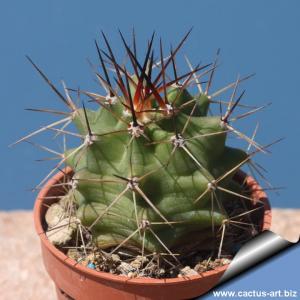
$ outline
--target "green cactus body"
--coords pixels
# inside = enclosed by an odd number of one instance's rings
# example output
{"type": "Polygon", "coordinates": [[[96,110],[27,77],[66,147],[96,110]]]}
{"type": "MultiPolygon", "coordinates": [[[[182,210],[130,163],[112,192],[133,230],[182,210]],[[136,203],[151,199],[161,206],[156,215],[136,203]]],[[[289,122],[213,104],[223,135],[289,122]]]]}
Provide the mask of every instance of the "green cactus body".
{"type": "MultiPolygon", "coordinates": [[[[104,77],[97,73],[97,77],[107,93],[107,96],[79,91],[92,100],[100,104],[100,109],[94,110],[77,108],[68,92],[66,98],[61,94],[34,63],[30,61],[55,92],[72,111],[66,122],[73,121],[83,142],[76,148],[66,151],[59,166],[64,162],[73,169],[72,187],[68,195],[75,200],[77,217],[92,234],[94,243],[101,249],[115,249],[119,247],[125,247],[135,250],[139,253],[173,253],[177,250],[181,254],[195,246],[212,250],[211,243],[220,243],[216,233],[229,217],[224,209],[226,201],[242,193],[241,187],[234,182],[233,176],[249,158],[246,152],[226,146],[227,133],[233,128],[228,125],[228,118],[238,103],[242,95],[234,103],[231,98],[225,116],[212,116],[208,114],[211,101],[208,92],[216,63],[206,73],[210,77],[205,92],[200,89],[197,95],[190,94],[190,83],[194,82],[198,83],[195,73],[211,65],[196,68],[187,74],[177,77],[174,57],[189,34],[187,34],[167,59],[163,59],[162,43],[160,46],[160,67],[154,64],[154,56],[152,48],[153,36],[149,43],[142,66],[121,35],[134,72],[131,76],[124,67],[117,63],[104,34],[103,35],[109,54],[101,50],[96,43],[104,77]],[[114,69],[114,74],[109,76],[103,54],[114,69]],[[175,79],[171,79],[166,69],[173,64],[175,79]],[[112,84],[113,75],[117,84],[118,91],[112,84]]],[[[230,85],[235,93],[238,82],[230,85]]],[[[47,127],[61,124],[64,120],[47,127]]]]}
{"type": "MultiPolygon", "coordinates": [[[[171,113],[146,112],[137,117],[142,133],[134,136],[125,122],[132,123],[132,115],[124,116],[124,106],[119,102],[96,111],[79,109],[73,119],[80,134],[89,137],[87,119],[92,134],[90,143],[86,143],[85,148],[72,155],[76,149],[69,150],[65,155],[69,157],[68,164],[75,172],[73,179],[76,180],[75,196],[78,206],[77,214],[83,225],[90,227],[96,244],[103,249],[117,246],[129,237],[124,245],[129,248],[140,249],[151,252],[166,252],[166,248],[174,249],[188,243],[203,243],[212,237],[212,226],[220,226],[227,217],[222,205],[212,204],[211,190],[207,191],[209,184],[243,161],[247,156],[245,152],[225,146],[227,132],[219,117],[207,116],[209,98],[203,94],[192,97],[185,88],[173,87],[168,89],[167,96],[170,106],[174,100],[174,107],[179,107],[191,100],[196,100],[184,109],[171,113]],[[195,102],[194,115],[190,114],[195,102]]],[[[232,172],[219,184],[225,187],[229,185],[234,172],[232,172]]],[[[213,191],[218,194],[219,204],[226,198],[221,191],[213,191]]],[[[129,102],[121,98],[122,103],[129,102]]]]}

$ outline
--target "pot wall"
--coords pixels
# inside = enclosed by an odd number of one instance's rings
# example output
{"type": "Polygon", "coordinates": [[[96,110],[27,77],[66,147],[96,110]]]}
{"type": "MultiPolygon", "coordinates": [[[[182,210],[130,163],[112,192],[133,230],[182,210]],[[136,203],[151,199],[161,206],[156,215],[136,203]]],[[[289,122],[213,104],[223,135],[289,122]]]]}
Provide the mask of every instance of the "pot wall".
{"type": "MultiPolygon", "coordinates": [[[[34,217],[36,230],[40,237],[43,260],[47,271],[54,282],[57,290],[58,299],[93,300],[107,299],[112,300],[142,300],[153,299],[157,300],[172,299],[189,299],[203,294],[216,285],[222,275],[226,271],[227,266],[220,267],[215,270],[209,271],[202,274],[183,278],[162,279],[142,278],[129,279],[129,278],[89,269],[69,258],[48,241],[42,225],[47,208],[44,204],[50,205],[56,201],[45,200],[45,196],[52,196],[62,193],[57,188],[53,188],[52,185],[61,181],[64,175],[63,173],[58,173],[51,179],[46,184],[39,194],[34,209],[34,217]]],[[[241,173],[239,179],[246,179],[247,184],[253,191],[252,197],[264,201],[264,211],[262,218],[261,229],[266,230],[270,228],[271,222],[271,214],[269,204],[265,194],[253,178],[241,173]]],[[[70,168],[65,171],[71,173],[70,168]]]]}

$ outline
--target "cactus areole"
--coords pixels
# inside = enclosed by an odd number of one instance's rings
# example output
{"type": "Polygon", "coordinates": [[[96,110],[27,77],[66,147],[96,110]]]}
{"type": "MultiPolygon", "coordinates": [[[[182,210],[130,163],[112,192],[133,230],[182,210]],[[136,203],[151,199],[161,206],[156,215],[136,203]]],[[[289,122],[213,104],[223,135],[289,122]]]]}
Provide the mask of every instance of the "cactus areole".
{"type": "MultiPolygon", "coordinates": [[[[71,110],[63,120],[53,123],[42,130],[52,129],[59,135],[71,135],[79,138],[80,144],[76,147],[65,151],[56,167],[58,169],[65,164],[73,169],[72,177],[66,180],[67,194],[60,200],[72,203],[74,210],[68,209],[69,215],[89,233],[94,246],[108,253],[115,253],[119,249],[127,249],[138,255],[162,254],[168,256],[173,263],[180,263],[180,259],[194,250],[204,249],[209,251],[215,249],[221,256],[225,228],[233,216],[227,208],[244,203],[251,202],[251,197],[244,190],[242,184],[236,182],[233,178],[242,165],[249,162],[252,154],[264,150],[252,140],[251,145],[257,149],[250,154],[242,150],[227,145],[227,135],[236,134],[251,143],[251,139],[239,132],[230,124],[231,116],[243,95],[236,96],[239,83],[245,79],[239,79],[222,90],[232,89],[231,99],[223,108],[220,115],[212,115],[210,107],[214,95],[210,94],[211,85],[217,62],[192,68],[189,62],[190,69],[182,74],[177,69],[176,56],[190,32],[165,57],[161,39],[157,51],[153,51],[154,33],[149,42],[144,57],[139,60],[134,38],[131,47],[121,36],[130,65],[126,66],[118,62],[104,34],[103,38],[107,50],[101,50],[96,41],[96,46],[99,58],[100,72],[96,71],[96,76],[105,91],[104,95],[81,90],[72,92],[82,96],[82,105],[75,104],[71,96],[71,89],[65,88],[66,96],[62,95],[39,68],[29,59],[34,66],[55,92],[71,110]],[[95,110],[89,109],[83,104],[92,101],[100,106],[95,110]],[[65,127],[72,122],[77,127],[77,133],[71,132],[65,127]]],[[[42,183],[53,174],[54,169],[42,183]]],[[[250,214],[247,210],[244,215],[250,214]]]]}

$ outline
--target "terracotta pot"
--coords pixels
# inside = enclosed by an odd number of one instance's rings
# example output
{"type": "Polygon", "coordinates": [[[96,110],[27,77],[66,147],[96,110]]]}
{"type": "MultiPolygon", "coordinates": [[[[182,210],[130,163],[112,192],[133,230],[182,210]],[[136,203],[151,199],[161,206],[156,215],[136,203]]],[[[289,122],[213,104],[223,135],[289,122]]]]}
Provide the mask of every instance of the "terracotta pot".
{"type": "MultiPolygon", "coordinates": [[[[44,229],[46,228],[44,218],[48,206],[57,200],[44,199],[48,196],[60,195],[63,193],[56,187],[52,186],[63,179],[64,174],[60,172],[47,182],[38,195],[34,208],[34,218],[36,230],[41,240],[42,255],[46,269],[56,286],[58,299],[95,300],[101,299],[114,300],[140,300],[153,299],[157,300],[168,299],[188,299],[199,296],[214,287],[228,266],[223,266],[201,274],[183,278],[162,279],[142,278],[138,278],[130,279],[124,276],[115,275],[86,268],[68,257],[48,241],[44,229]]],[[[266,230],[270,228],[271,222],[271,213],[269,204],[266,194],[260,190],[259,186],[252,177],[248,176],[241,172],[236,180],[245,180],[252,193],[252,197],[257,200],[258,199],[264,202],[264,210],[261,216],[261,230],[266,230]]],[[[70,169],[65,170],[71,173],[70,169]]]]}

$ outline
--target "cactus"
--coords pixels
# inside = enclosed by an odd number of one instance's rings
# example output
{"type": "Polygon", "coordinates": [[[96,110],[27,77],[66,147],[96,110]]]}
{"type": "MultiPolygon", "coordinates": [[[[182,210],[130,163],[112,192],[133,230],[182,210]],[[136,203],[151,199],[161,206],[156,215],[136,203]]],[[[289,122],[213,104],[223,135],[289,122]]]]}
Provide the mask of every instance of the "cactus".
{"type": "MultiPolygon", "coordinates": [[[[152,253],[167,253],[178,261],[174,253],[184,254],[196,249],[214,249],[220,242],[220,229],[224,228],[225,221],[231,217],[226,207],[230,201],[252,200],[243,190],[243,187],[234,180],[234,176],[243,164],[249,162],[252,155],[240,149],[230,147],[226,145],[228,134],[235,134],[244,139],[256,148],[256,152],[264,150],[258,144],[232,127],[230,123],[231,116],[245,92],[236,98],[237,87],[245,78],[241,78],[214,94],[216,95],[232,87],[233,93],[223,115],[213,115],[209,113],[213,97],[210,93],[211,84],[217,64],[217,60],[212,64],[196,67],[181,75],[177,73],[176,56],[190,32],[188,32],[180,42],[177,47],[171,50],[168,57],[164,58],[162,40],[159,45],[159,59],[155,62],[153,49],[154,33],[149,42],[143,62],[138,61],[134,37],[132,48],[120,34],[130,63],[131,72],[125,66],[118,63],[105,35],[103,37],[107,50],[101,50],[96,41],[96,46],[102,72],[95,75],[108,95],[104,96],[81,90],[77,92],[100,106],[95,110],[87,109],[83,103],[79,109],[70,96],[70,89],[65,88],[66,96],[62,95],[30,58],[29,60],[71,111],[64,119],[44,127],[38,132],[51,129],[58,135],[72,135],[81,139],[79,146],[65,151],[57,165],[42,182],[40,186],[59,168],[65,164],[72,168],[74,174],[66,184],[69,188],[68,193],[61,201],[70,201],[74,203],[74,213],[80,225],[92,235],[94,245],[103,250],[109,249],[112,253],[121,248],[126,248],[139,254],[152,253]],[[76,126],[78,133],[72,133],[65,128],[71,122],[76,126]],[[205,90],[201,79],[208,77],[205,90]],[[114,70],[110,75],[108,66],[114,70]],[[192,88],[197,85],[197,92],[192,88]]],[[[32,134],[18,141],[29,138],[32,134]]]]}

